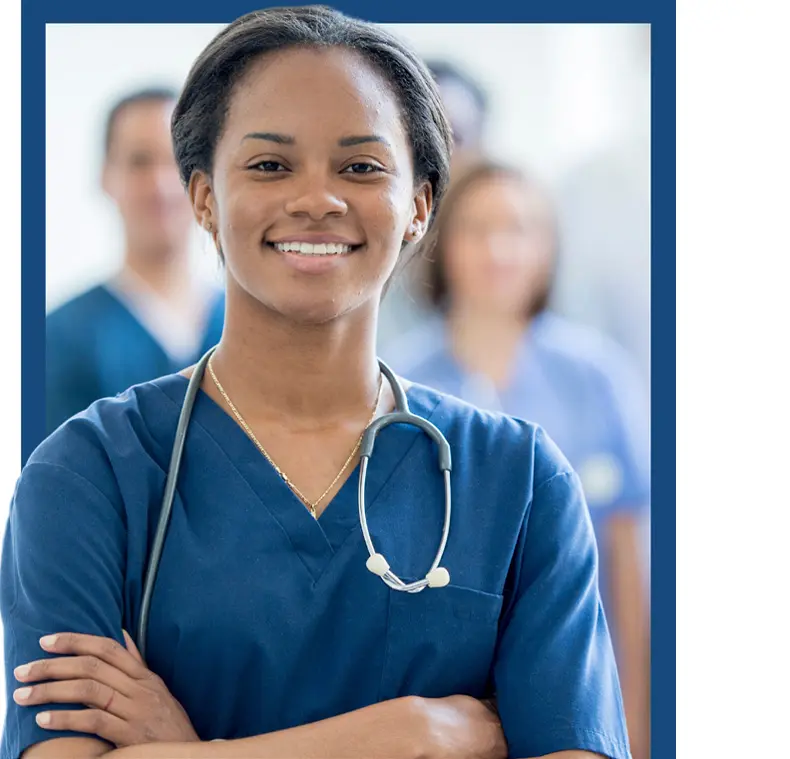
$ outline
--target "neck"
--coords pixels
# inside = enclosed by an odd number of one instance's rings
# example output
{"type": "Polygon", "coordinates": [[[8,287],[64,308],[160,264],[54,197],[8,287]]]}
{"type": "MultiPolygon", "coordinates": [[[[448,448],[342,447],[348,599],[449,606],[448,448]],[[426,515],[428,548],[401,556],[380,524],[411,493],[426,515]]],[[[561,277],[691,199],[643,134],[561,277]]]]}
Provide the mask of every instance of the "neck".
{"type": "Polygon", "coordinates": [[[508,381],[516,352],[520,341],[529,324],[522,316],[510,313],[495,313],[488,309],[459,306],[452,307],[448,315],[448,324],[452,351],[460,363],[468,369],[491,380],[495,386],[502,386],[508,381]]]}
{"type": "Polygon", "coordinates": [[[176,246],[164,244],[157,248],[139,246],[127,239],[124,261],[124,270],[132,272],[155,292],[166,297],[182,296],[192,289],[188,285],[192,280],[192,271],[189,259],[187,244],[176,246]]]}
{"type": "Polygon", "coordinates": [[[378,391],[379,371],[376,355],[376,328],[377,312],[374,305],[360,307],[356,312],[325,324],[309,325],[295,323],[264,307],[244,292],[229,277],[224,332],[212,362],[219,379],[236,405],[261,418],[276,418],[297,426],[334,425],[337,421],[369,414],[378,391]]]}

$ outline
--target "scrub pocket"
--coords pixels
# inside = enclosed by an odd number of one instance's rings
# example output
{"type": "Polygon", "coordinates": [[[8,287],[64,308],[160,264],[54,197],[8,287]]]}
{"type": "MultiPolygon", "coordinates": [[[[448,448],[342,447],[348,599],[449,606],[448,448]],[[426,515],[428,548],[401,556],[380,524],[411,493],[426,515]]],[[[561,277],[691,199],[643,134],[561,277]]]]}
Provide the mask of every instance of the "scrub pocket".
{"type": "Polygon", "coordinates": [[[441,588],[428,588],[418,594],[390,591],[385,653],[380,696],[380,701],[413,694],[433,698],[463,694],[478,697],[485,696],[497,641],[498,626],[503,600],[501,596],[452,585],[441,588]]]}

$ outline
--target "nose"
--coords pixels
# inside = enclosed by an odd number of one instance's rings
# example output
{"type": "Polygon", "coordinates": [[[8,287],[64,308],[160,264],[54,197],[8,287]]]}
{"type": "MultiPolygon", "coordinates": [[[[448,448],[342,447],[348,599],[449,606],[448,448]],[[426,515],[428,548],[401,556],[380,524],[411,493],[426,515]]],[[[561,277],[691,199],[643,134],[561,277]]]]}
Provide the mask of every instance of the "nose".
{"type": "Polygon", "coordinates": [[[478,250],[494,263],[507,263],[515,257],[516,253],[513,237],[500,230],[487,230],[485,234],[481,235],[478,246],[478,250]]]}
{"type": "Polygon", "coordinates": [[[154,167],[152,174],[154,191],[161,197],[170,197],[174,195],[183,195],[184,193],[177,167],[173,165],[158,165],[154,167]]]}
{"type": "Polygon", "coordinates": [[[315,221],[319,221],[328,216],[344,216],[348,210],[347,203],[338,193],[332,182],[332,178],[312,173],[297,179],[291,185],[292,193],[285,203],[285,212],[293,216],[306,216],[315,221]]]}

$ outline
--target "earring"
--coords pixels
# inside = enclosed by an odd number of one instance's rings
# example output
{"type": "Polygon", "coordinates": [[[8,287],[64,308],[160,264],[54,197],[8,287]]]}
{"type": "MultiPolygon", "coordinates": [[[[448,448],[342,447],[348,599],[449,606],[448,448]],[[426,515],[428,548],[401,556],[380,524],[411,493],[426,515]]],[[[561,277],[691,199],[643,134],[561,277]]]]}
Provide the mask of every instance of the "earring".
{"type": "Polygon", "coordinates": [[[207,221],[205,226],[206,230],[210,233],[211,233],[213,226],[211,221],[207,221]]]}

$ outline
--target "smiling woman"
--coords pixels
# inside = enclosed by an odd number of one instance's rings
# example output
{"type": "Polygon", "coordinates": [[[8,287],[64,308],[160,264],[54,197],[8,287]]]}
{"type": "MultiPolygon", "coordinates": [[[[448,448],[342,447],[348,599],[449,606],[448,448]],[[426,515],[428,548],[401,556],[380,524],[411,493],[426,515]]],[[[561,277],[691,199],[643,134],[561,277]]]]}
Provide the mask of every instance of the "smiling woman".
{"type": "MultiPolygon", "coordinates": [[[[364,429],[394,407],[398,383],[385,380],[374,351],[381,294],[398,263],[426,233],[448,179],[450,132],[431,76],[409,49],[377,27],[316,7],[265,10],[241,18],[222,31],[197,59],[173,114],[175,156],[196,218],[210,232],[227,269],[226,327],[194,406],[144,640],[146,660],[123,630],[137,630],[169,458],[191,369],[134,387],[117,398],[99,401],[57,430],[32,456],[18,481],[3,553],[2,592],[9,702],[1,756],[232,757],[602,757],[629,757],[616,671],[597,586],[597,556],[591,525],[577,477],[553,443],[536,425],[480,411],[426,387],[408,386],[410,410],[435,424],[454,450],[452,522],[443,562],[452,577],[415,593],[398,592],[380,581],[358,524],[359,450],[364,429]]],[[[431,440],[414,428],[395,424],[382,433],[366,471],[367,526],[406,583],[420,577],[434,556],[445,518],[444,485],[431,440]]]]}

